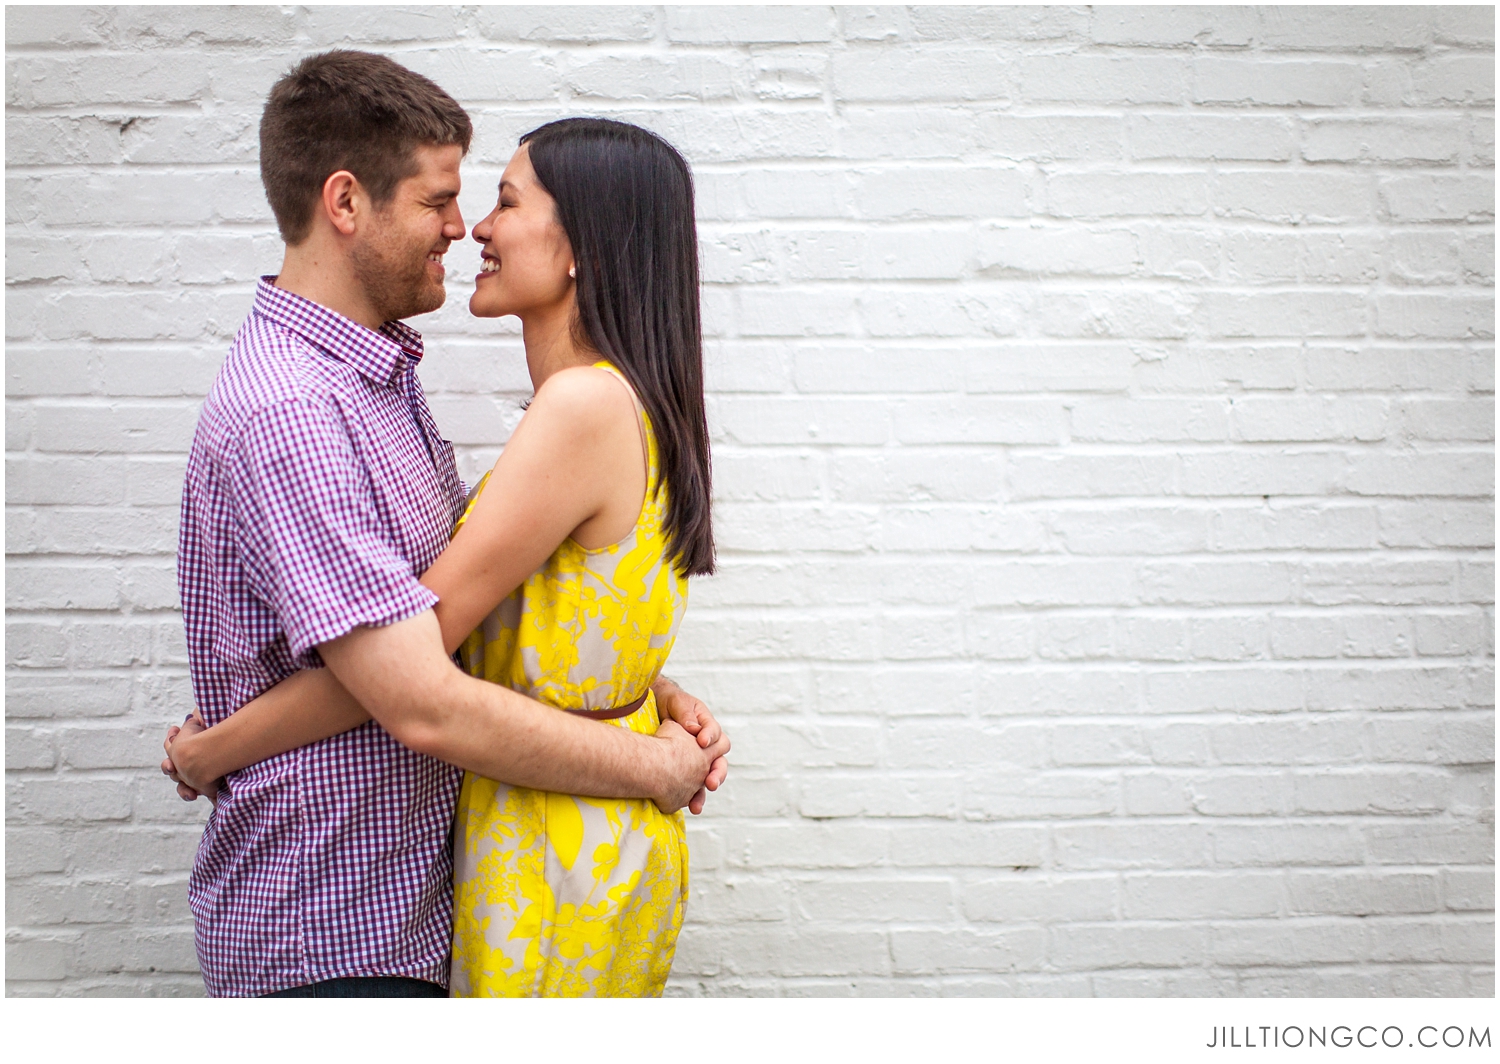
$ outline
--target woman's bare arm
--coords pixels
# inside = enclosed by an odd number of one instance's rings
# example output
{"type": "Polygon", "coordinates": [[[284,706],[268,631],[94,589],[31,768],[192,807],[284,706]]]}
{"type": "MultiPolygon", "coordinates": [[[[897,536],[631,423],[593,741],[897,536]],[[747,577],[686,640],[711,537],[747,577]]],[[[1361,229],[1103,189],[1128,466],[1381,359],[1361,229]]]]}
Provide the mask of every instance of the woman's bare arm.
{"type": "MultiPolygon", "coordinates": [[[[420,579],[440,599],[434,608],[447,652],[452,653],[493,608],[543,562],[562,541],[580,527],[604,519],[604,534],[625,535],[634,521],[645,486],[633,403],[617,381],[602,372],[571,370],[556,374],[541,388],[490,475],[490,481],[451,543],[420,579]]],[[[307,669],[283,680],[209,730],[180,734],[167,751],[178,777],[201,793],[212,793],[212,781],[250,764],[358,727],[371,717],[327,669],[307,669]]]]}

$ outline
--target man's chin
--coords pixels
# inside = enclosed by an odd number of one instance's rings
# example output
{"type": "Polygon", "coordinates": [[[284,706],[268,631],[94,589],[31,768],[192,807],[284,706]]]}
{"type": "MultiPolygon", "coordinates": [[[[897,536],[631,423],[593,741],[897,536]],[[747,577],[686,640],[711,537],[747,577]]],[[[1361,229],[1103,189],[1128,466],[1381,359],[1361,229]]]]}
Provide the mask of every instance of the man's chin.
{"type": "Polygon", "coordinates": [[[390,315],[386,320],[402,320],[433,312],[441,308],[446,303],[446,289],[440,285],[434,289],[430,289],[424,292],[402,308],[400,313],[390,315]]]}

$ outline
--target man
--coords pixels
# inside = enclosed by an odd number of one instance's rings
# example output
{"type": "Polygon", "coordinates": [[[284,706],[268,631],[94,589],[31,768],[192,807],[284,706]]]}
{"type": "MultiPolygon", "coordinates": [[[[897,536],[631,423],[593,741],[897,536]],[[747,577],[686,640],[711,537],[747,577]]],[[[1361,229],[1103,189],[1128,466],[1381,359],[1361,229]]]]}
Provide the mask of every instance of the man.
{"type": "MultiPolygon", "coordinates": [[[[701,787],[722,781],[728,744],[708,715],[697,739],[669,720],[654,738],[571,716],[463,674],[445,654],[430,592],[416,580],[442,549],[465,500],[450,446],[439,434],[414,371],[424,352],[419,334],[398,321],[443,305],[443,253],[466,232],[457,206],[460,162],[470,143],[471,123],[460,106],[432,82],[381,56],[339,50],[305,60],[273,87],[261,123],[262,180],[287,247],[280,275],[260,279],[253,306],[203,408],[189,457],[182,507],[178,570],[195,699],[209,727],[298,669],[325,664],[374,719],[366,725],[237,772],[207,825],[189,884],[200,964],[211,995],[436,996],[446,993],[451,915],[450,818],[463,768],[512,783],[564,792],[653,799],[666,810],[702,803],[701,787]]],[[[665,712],[678,716],[701,707],[666,681],[657,688],[665,712]]]]}

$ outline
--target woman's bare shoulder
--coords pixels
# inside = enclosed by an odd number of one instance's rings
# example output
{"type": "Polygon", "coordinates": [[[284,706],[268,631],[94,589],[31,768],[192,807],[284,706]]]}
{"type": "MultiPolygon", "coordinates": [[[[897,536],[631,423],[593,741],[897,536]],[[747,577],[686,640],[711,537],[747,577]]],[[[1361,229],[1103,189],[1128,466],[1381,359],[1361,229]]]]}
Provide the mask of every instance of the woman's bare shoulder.
{"type": "Polygon", "coordinates": [[[576,366],[557,371],[549,377],[537,391],[531,405],[533,411],[539,406],[554,414],[610,418],[630,422],[634,416],[634,403],[628,387],[613,373],[600,367],[576,366]]]}

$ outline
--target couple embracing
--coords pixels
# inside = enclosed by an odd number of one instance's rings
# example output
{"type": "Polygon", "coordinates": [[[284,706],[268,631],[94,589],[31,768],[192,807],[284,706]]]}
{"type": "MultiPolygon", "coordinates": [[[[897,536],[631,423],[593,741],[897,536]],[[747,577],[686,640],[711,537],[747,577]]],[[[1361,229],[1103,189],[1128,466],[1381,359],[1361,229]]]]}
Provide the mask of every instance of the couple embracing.
{"type": "Polygon", "coordinates": [[[434,83],[381,56],[343,50],[305,59],[272,89],[260,126],[262,179],[287,249],[280,275],[265,277],[199,417],[183,491],[178,572],[197,714],[168,735],[164,766],[185,798],[216,797],[188,886],[201,968],[211,995],[488,996],[660,995],[669,973],[688,885],[682,807],[698,812],[725,775],[728,741],[704,705],[660,675],[686,604],[688,577],[713,571],[692,180],[686,161],[657,135],[599,118],[556,121],[527,134],[503,174],[497,207],[472,229],[484,256],[469,309],[478,317],[518,316],[535,396],[493,469],[468,493],[416,379],[423,341],[403,320],[444,304],[444,252],[466,234],[456,197],[473,127],[463,109],[434,83]]]}

